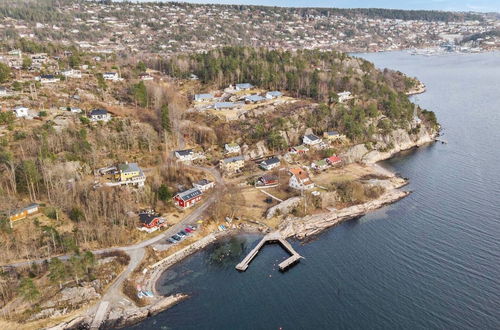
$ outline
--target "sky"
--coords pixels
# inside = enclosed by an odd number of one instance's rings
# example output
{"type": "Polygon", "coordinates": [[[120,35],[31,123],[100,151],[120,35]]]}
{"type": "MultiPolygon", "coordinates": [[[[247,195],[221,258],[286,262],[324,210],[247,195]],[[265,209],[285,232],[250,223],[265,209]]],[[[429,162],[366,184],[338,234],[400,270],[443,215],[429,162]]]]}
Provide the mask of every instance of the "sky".
{"type": "Polygon", "coordinates": [[[500,0],[177,0],[186,2],[199,3],[230,4],[264,5],[269,6],[298,7],[328,7],[351,8],[380,8],[403,9],[421,9],[434,10],[457,11],[497,12],[500,12],[500,0]]]}

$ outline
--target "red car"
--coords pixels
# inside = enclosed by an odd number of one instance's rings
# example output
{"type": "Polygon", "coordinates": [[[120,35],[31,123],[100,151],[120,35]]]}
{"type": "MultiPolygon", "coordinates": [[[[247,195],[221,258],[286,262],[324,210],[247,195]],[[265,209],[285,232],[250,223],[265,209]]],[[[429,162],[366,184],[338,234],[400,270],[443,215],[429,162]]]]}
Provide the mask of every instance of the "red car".
{"type": "Polygon", "coordinates": [[[187,227],[183,230],[189,233],[193,232],[193,230],[187,227]]]}

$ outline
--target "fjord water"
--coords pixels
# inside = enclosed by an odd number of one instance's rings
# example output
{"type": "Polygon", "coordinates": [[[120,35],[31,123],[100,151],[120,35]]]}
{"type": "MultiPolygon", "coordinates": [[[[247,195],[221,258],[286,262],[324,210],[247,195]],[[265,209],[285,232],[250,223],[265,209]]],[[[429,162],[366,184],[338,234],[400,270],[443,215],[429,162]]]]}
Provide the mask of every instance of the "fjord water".
{"type": "Polygon", "coordinates": [[[163,293],[185,292],[191,295],[190,299],[134,327],[144,329],[319,329],[394,329],[500,329],[500,53],[460,55],[454,54],[432,57],[412,56],[405,52],[362,54],[379,67],[396,69],[418,78],[426,84],[427,92],[412,98],[421,106],[436,112],[448,144],[434,144],[404,153],[382,164],[410,179],[411,195],[395,204],[328,230],[309,243],[293,242],[297,250],[305,259],[285,273],[277,271],[277,263],[286,256],[279,246],[266,246],[245,273],[238,273],[233,267],[256,242],[259,236],[243,236],[227,240],[193,256],[165,273],[158,284],[163,293]]]}

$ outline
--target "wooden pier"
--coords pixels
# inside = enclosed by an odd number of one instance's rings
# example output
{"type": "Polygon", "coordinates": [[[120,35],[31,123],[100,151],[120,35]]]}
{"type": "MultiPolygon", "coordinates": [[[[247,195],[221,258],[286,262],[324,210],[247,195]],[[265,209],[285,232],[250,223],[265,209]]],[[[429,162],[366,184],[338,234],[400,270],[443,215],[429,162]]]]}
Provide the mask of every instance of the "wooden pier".
{"type": "Polygon", "coordinates": [[[279,270],[283,271],[300,260],[302,258],[293,248],[290,243],[283,238],[279,232],[273,232],[263,237],[262,239],[248,254],[240,263],[236,265],[236,269],[240,271],[245,271],[248,267],[251,262],[255,257],[263,246],[267,243],[279,243],[290,255],[290,257],[279,264],[279,270]]]}

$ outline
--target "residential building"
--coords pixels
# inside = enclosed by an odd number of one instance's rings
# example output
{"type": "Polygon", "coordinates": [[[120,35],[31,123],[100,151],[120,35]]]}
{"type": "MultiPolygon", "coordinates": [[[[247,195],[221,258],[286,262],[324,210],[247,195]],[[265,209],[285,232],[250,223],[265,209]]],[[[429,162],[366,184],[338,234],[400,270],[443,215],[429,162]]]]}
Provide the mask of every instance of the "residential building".
{"type": "Polygon", "coordinates": [[[214,95],[209,93],[205,93],[203,94],[195,94],[194,99],[195,101],[199,102],[212,100],[214,99],[214,95]]]}
{"type": "Polygon", "coordinates": [[[204,192],[214,187],[215,185],[216,184],[212,181],[206,179],[202,179],[193,183],[193,187],[198,189],[203,192],[204,192]]]}
{"type": "Polygon", "coordinates": [[[140,79],[144,81],[149,81],[154,80],[154,77],[147,73],[141,73],[139,76],[140,79]]]}
{"type": "Polygon", "coordinates": [[[60,78],[57,77],[53,75],[42,75],[37,79],[41,82],[40,83],[44,84],[55,83],[60,81],[60,78]]]}
{"type": "Polygon", "coordinates": [[[188,208],[194,205],[200,201],[201,201],[203,192],[197,188],[193,188],[186,191],[176,194],[173,199],[175,205],[183,209],[188,208]]]}
{"type": "Polygon", "coordinates": [[[234,156],[236,157],[232,157],[221,160],[220,163],[221,169],[229,173],[235,173],[242,169],[244,166],[244,160],[243,156],[234,156]]]}
{"type": "Polygon", "coordinates": [[[265,96],[266,99],[273,99],[278,98],[282,96],[282,93],[278,91],[270,91],[266,93],[265,96]]]}
{"type": "Polygon", "coordinates": [[[278,182],[278,177],[275,175],[266,174],[266,175],[261,176],[256,182],[256,186],[265,187],[274,186],[278,185],[279,181],[278,182]]]}
{"type": "Polygon", "coordinates": [[[115,177],[119,182],[126,183],[131,183],[136,185],[140,187],[143,186],[146,179],[146,177],[144,173],[137,163],[126,163],[122,164],[119,164],[117,168],[118,169],[117,173],[115,177]]]}
{"type": "Polygon", "coordinates": [[[338,96],[338,100],[341,104],[342,103],[352,98],[351,92],[347,91],[344,91],[337,94],[338,96]]]}
{"type": "Polygon", "coordinates": [[[329,167],[329,163],[325,160],[327,159],[322,159],[317,161],[316,161],[311,164],[311,167],[316,170],[324,170],[328,168],[329,167]]]}
{"type": "Polygon", "coordinates": [[[276,157],[273,157],[263,161],[258,165],[263,169],[266,170],[270,170],[275,168],[279,166],[280,164],[280,159],[276,157]]]}
{"type": "Polygon", "coordinates": [[[225,152],[228,154],[239,154],[241,151],[241,149],[239,145],[235,143],[228,143],[230,144],[225,144],[225,152]]]}
{"type": "Polygon", "coordinates": [[[107,110],[103,109],[93,109],[88,116],[91,121],[96,122],[100,121],[103,122],[109,122],[107,121],[111,120],[111,115],[107,110]]]}
{"type": "Polygon", "coordinates": [[[195,159],[195,154],[192,149],[188,149],[184,150],[178,150],[174,153],[176,157],[177,158],[182,161],[190,161],[195,159]]]}
{"type": "Polygon", "coordinates": [[[11,95],[10,91],[5,87],[0,87],[0,97],[9,96],[11,95]]]}
{"type": "Polygon", "coordinates": [[[303,137],[303,143],[306,145],[318,145],[322,140],[317,136],[313,134],[308,134],[303,137]]]}
{"type": "Polygon", "coordinates": [[[80,70],[73,69],[69,69],[61,72],[62,75],[68,78],[82,78],[82,74],[80,70]]]}
{"type": "Polygon", "coordinates": [[[345,138],[345,136],[341,134],[337,131],[326,131],[328,132],[324,132],[323,137],[328,140],[332,141],[339,140],[345,138]]]}
{"type": "Polygon", "coordinates": [[[235,87],[236,90],[239,91],[252,89],[254,86],[252,84],[248,83],[239,83],[241,84],[236,84],[235,87]]]}
{"type": "Polygon", "coordinates": [[[245,97],[245,102],[248,103],[258,103],[263,101],[267,99],[259,95],[250,95],[245,97]]]}
{"type": "Polygon", "coordinates": [[[301,190],[308,190],[314,188],[314,183],[310,178],[308,172],[300,168],[292,168],[294,169],[290,169],[291,176],[289,182],[289,186],[294,189],[301,190]]]}
{"type": "Polygon", "coordinates": [[[40,208],[39,204],[33,203],[23,208],[12,211],[9,215],[9,219],[12,223],[13,222],[27,218],[29,216],[39,213],[40,208]]]}
{"type": "Polygon", "coordinates": [[[156,214],[149,212],[141,212],[139,215],[139,220],[143,228],[144,227],[148,229],[157,228],[158,228],[163,226],[165,222],[165,219],[161,217],[156,214]]]}
{"type": "Polygon", "coordinates": [[[326,157],[326,161],[329,163],[327,164],[333,165],[340,164],[342,161],[343,160],[339,157],[334,155],[332,156],[331,156],[327,158],[326,157]]]}
{"type": "Polygon", "coordinates": [[[117,72],[106,72],[104,73],[103,74],[103,78],[106,80],[115,81],[122,80],[117,72]]]}
{"type": "Polygon", "coordinates": [[[291,147],[289,150],[290,153],[293,154],[303,154],[309,151],[309,148],[305,145],[298,145],[300,146],[291,147]]]}
{"type": "Polygon", "coordinates": [[[29,108],[22,106],[16,106],[13,110],[17,118],[25,118],[29,117],[29,108]]]}
{"type": "Polygon", "coordinates": [[[215,103],[214,104],[214,108],[217,110],[230,109],[235,108],[241,105],[240,103],[230,102],[217,102],[215,103]]]}

